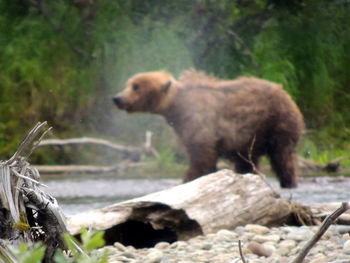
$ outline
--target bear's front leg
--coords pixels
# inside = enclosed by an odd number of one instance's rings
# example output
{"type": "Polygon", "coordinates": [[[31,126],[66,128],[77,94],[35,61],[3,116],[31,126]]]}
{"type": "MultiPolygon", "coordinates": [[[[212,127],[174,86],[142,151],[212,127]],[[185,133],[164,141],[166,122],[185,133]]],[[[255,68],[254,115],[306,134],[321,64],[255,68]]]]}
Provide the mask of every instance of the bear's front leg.
{"type": "Polygon", "coordinates": [[[214,172],[218,169],[216,168],[217,158],[218,160],[217,154],[213,149],[212,147],[204,146],[193,146],[188,149],[188,151],[190,162],[190,166],[184,179],[184,183],[195,179],[203,175],[209,174],[214,172]]]}

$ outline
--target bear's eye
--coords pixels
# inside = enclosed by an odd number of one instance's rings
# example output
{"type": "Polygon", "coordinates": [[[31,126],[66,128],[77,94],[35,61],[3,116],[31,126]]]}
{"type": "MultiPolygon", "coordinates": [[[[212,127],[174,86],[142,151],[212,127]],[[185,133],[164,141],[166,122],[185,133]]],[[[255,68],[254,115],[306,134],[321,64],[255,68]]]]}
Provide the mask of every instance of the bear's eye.
{"type": "Polygon", "coordinates": [[[139,86],[140,87],[138,84],[133,84],[132,87],[133,90],[135,91],[139,90],[139,86]]]}

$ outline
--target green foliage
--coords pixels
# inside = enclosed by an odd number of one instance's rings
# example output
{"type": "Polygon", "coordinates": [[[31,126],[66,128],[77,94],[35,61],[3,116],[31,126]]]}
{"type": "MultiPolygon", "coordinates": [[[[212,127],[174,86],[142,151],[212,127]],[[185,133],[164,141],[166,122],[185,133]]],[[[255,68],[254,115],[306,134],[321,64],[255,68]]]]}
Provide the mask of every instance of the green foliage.
{"type": "Polygon", "coordinates": [[[260,75],[265,78],[282,83],[297,102],[304,115],[307,129],[317,129],[318,132],[314,132],[308,137],[312,140],[317,141],[317,146],[320,151],[324,151],[326,147],[330,150],[335,146],[344,148],[350,134],[348,129],[349,117],[349,94],[348,94],[350,79],[347,69],[349,65],[350,57],[347,51],[350,44],[350,26],[345,22],[349,9],[349,5],[338,5],[325,1],[309,1],[291,12],[291,9],[279,8],[267,25],[265,30],[258,35],[255,42],[254,55],[261,68],[260,75]]]}
{"type": "MultiPolygon", "coordinates": [[[[193,67],[207,71],[223,78],[232,78],[244,74],[259,76],[282,84],[302,109],[308,129],[318,130],[309,137],[323,150],[329,144],[344,148],[350,135],[348,124],[350,120],[350,95],[349,91],[350,79],[348,72],[350,65],[350,26],[348,19],[350,6],[348,1],[333,2],[325,0],[295,0],[286,2],[273,0],[235,1],[221,0],[172,1],[166,0],[94,1],[92,5],[76,6],[77,1],[42,1],[46,7],[42,10],[28,1],[16,0],[2,0],[0,4],[0,91],[0,160],[13,153],[25,131],[36,122],[47,120],[54,128],[55,135],[59,137],[74,137],[82,134],[116,138],[126,144],[140,145],[143,141],[145,130],[152,130],[155,134],[157,148],[171,148],[175,153],[178,145],[168,140],[169,129],[163,120],[152,115],[130,116],[115,109],[111,102],[112,95],[120,90],[129,76],[137,72],[166,69],[178,76],[182,70],[193,67]],[[326,139],[319,142],[319,136],[326,139]]],[[[55,161],[46,153],[35,158],[40,162],[55,161]]],[[[165,153],[165,159],[172,159],[165,153]]]]}
{"type": "Polygon", "coordinates": [[[350,27],[342,25],[348,15],[348,10],[337,7],[330,3],[311,1],[300,14],[294,15],[289,15],[287,20],[283,16],[279,20],[280,27],[278,31],[282,37],[280,45],[284,47],[297,71],[298,82],[296,86],[299,87],[299,94],[298,101],[305,115],[313,118],[308,119],[309,126],[318,127],[331,124],[336,125],[345,125],[337,119],[332,117],[342,108],[341,111],[345,111],[349,108],[344,106],[342,100],[339,95],[344,94],[349,82],[349,76],[343,64],[348,64],[349,58],[347,48],[350,43],[349,31],[350,27]]]}
{"type": "Polygon", "coordinates": [[[166,147],[168,148],[162,148],[159,154],[158,164],[160,168],[167,168],[172,169],[174,168],[174,164],[177,163],[176,156],[176,154],[173,149],[166,147]]]}
{"type": "MultiPolygon", "coordinates": [[[[68,233],[64,234],[64,239],[68,248],[70,256],[69,256],[61,250],[57,251],[54,257],[54,263],[107,263],[107,253],[99,254],[94,251],[95,250],[102,247],[105,243],[103,238],[104,232],[99,232],[87,231],[86,229],[82,229],[80,234],[82,242],[80,242],[68,233]]],[[[19,245],[17,249],[12,248],[11,250],[14,255],[19,262],[24,263],[39,263],[43,260],[45,252],[46,246],[39,242],[30,245],[23,243],[19,245]]]]}
{"type": "Polygon", "coordinates": [[[12,251],[15,256],[18,260],[19,262],[24,263],[41,263],[44,256],[46,247],[44,246],[40,243],[36,243],[31,246],[28,244],[21,243],[18,247],[18,249],[12,249],[12,251]]]}
{"type": "Polygon", "coordinates": [[[260,77],[282,84],[292,97],[298,98],[297,79],[296,73],[297,71],[293,63],[283,54],[284,48],[280,45],[279,41],[279,37],[276,31],[276,27],[278,27],[277,21],[271,21],[269,24],[269,29],[264,32],[257,37],[254,47],[254,57],[259,65],[260,77]]]}
{"type": "Polygon", "coordinates": [[[0,153],[8,153],[9,148],[14,149],[13,143],[17,143],[20,136],[19,131],[32,125],[39,120],[49,120],[51,124],[58,128],[66,128],[81,117],[82,112],[86,107],[86,103],[91,95],[91,85],[87,76],[89,72],[88,66],[81,72],[79,64],[66,44],[53,30],[51,26],[31,8],[27,10],[24,17],[12,18],[13,10],[5,8],[9,1],[5,1],[0,4],[0,10],[6,10],[8,13],[1,17],[0,30],[2,36],[1,40],[0,63],[1,70],[0,75],[0,95],[1,99],[0,108],[1,123],[6,127],[0,127],[1,142],[5,147],[1,147],[0,153]],[[82,82],[85,77],[87,81],[82,82]],[[6,147],[10,143],[10,147],[6,147]]]}
{"type": "Polygon", "coordinates": [[[105,243],[103,239],[103,232],[97,232],[87,231],[86,229],[82,229],[80,234],[82,242],[80,242],[69,234],[65,234],[64,238],[68,248],[72,256],[68,257],[61,251],[56,252],[54,259],[55,263],[65,263],[69,262],[76,263],[107,263],[107,254],[100,255],[92,252],[96,249],[102,247],[105,243]]]}
{"type": "Polygon", "coordinates": [[[342,167],[350,167],[350,155],[347,149],[343,149],[339,147],[336,147],[332,145],[325,148],[321,147],[313,141],[305,137],[297,152],[304,158],[313,160],[319,164],[326,165],[335,160],[339,160],[342,167]]]}
{"type": "Polygon", "coordinates": [[[82,229],[80,234],[81,234],[82,243],[81,243],[83,250],[87,252],[91,252],[94,249],[101,247],[105,244],[103,237],[104,233],[103,231],[98,232],[88,231],[86,229],[82,229]]]}

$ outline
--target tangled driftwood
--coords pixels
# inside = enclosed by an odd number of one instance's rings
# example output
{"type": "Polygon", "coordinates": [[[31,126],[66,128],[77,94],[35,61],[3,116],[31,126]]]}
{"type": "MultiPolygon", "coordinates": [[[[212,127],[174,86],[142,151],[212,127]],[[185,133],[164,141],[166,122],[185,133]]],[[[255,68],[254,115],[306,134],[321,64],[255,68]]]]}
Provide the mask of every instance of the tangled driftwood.
{"type": "Polygon", "coordinates": [[[347,202],[343,202],[339,208],[335,210],[332,214],[328,215],[322,224],[319,229],[314,235],[304,246],[297,256],[291,263],[302,263],[304,259],[311,249],[320,239],[327,230],[332,223],[333,225],[338,218],[340,216],[349,209],[349,205],[347,202]]]}
{"type": "Polygon", "coordinates": [[[20,145],[18,150],[8,161],[0,161],[0,237],[2,244],[0,254],[9,260],[8,262],[17,262],[11,259],[11,253],[6,249],[7,245],[16,245],[20,243],[28,243],[39,240],[45,243],[47,247],[44,262],[51,262],[54,254],[57,248],[66,249],[62,236],[66,231],[65,218],[56,201],[53,197],[47,194],[38,187],[41,185],[39,181],[40,177],[39,172],[28,163],[27,159],[37,146],[41,138],[47,133],[48,129],[45,130],[46,123],[38,123],[29,133],[20,145]],[[33,141],[41,134],[42,134],[37,142],[33,141]]]}

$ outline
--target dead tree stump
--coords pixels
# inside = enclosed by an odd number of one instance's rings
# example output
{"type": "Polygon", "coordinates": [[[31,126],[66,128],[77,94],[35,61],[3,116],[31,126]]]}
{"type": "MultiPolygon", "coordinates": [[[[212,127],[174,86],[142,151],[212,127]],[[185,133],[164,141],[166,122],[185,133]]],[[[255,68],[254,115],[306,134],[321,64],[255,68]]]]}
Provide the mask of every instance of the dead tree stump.
{"type": "Polygon", "coordinates": [[[42,123],[38,123],[29,133],[20,145],[16,153],[8,161],[0,161],[0,240],[1,245],[0,256],[7,258],[11,257],[11,252],[7,249],[7,245],[17,246],[20,243],[30,243],[41,240],[47,247],[45,253],[44,262],[52,262],[53,257],[57,248],[66,249],[62,234],[67,232],[65,221],[65,217],[61,211],[55,199],[40,189],[40,175],[36,168],[32,167],[27,161],[28,157],[34,151],[41,139],[49,129],[43,130],[47,122],[42,123]],[[41,135],[38,141],[33,141],[41,135]]]}

